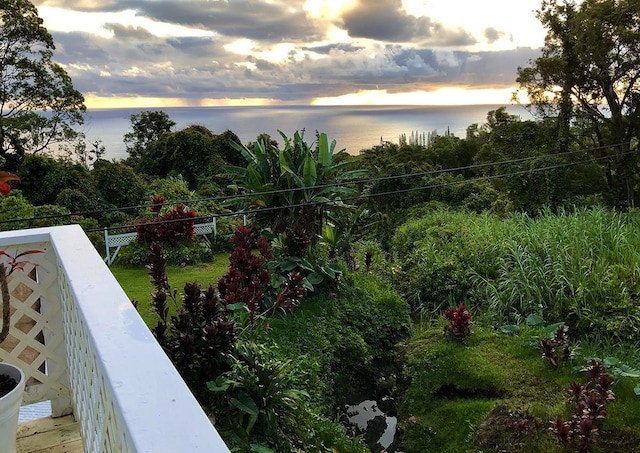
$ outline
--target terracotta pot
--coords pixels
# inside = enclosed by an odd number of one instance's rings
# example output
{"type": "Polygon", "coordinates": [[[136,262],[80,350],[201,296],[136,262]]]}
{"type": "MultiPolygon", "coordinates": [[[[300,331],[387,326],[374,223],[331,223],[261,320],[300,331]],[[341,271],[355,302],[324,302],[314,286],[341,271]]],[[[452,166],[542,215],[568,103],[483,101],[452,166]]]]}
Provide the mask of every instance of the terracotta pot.
{"type": "Polygon", "coordinates": [[[19,414],[20,409],[25,386],[25,376],[21,369],[8,363],[0,362],[0,375],[7,375],[15,379],[18,384],[13,390],[6,395],[0,398],[0,453],[16,453],[16,436],[19,414]]]}

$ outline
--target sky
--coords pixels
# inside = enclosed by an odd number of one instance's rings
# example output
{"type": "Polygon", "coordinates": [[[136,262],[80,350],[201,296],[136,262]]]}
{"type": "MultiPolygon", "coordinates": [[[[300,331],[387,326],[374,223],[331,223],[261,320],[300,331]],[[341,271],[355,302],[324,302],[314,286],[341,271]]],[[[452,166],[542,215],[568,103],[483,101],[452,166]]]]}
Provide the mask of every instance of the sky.
{"type": "Polygon", "coordinates": [[[54,60],[62,65],[72,78],[75,88],[84,93],[87,108],[249,105],[334,105],[367,104],[427,105],[508,104],[516,85],[517,69],[539,56],[545,33],[535,15],[541,0],[53,0],[34,0],[35,4],[56,45],[54,60]]]}

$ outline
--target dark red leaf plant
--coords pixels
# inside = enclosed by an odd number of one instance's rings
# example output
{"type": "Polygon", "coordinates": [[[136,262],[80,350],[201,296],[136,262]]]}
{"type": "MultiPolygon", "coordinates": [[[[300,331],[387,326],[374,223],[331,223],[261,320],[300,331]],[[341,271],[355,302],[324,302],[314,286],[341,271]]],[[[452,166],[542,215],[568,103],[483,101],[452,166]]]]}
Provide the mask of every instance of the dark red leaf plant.
{"type": "Polygon", "coordinates": [[[450,307],[444,314],[444,318],[449,322],[444,328],[444,333],[451,338],[462,343],[465,343],[469,335],[473,333],[472,326],[472,316],[466,307],[462,302],[458,307],[450,307]]]}
{"type": "Polygon", "coordinates": [[[257,317],[263,318],[275,310],[290,310],[301,303],[307,291],[304,287],[304,277],[299,273],[295,271],[290,272],[284,282],[282,288],[273,288],[271,275],[267,267],[267,261],[275,258],[267,241],[262,235],[256,242],[252,237],[250,228],[245,226],[238,226],[230,242],[235,246],[229,257],[230,263],[229,270],[218,282],[218,288],[221,297],[228,308],[235,309],[242,307],[248,315],[248,323],[253,324],[257,317]],[[259,254],[253,253],[257,249],[259,254]]]}
{"type": "Polygon", "coordinates": [[[615,395],[612,388],[614,382],[610,375],[606,372],[606,368],[600,360],[592,359],[590,366],[584,369],[589,375],[587,382],[583,384],[575,382],[570,385],[569,394],[569,402],[575,406],[575,412],[571,419],[567,420],[560,416],[550,422],[550,429],[564,446],[573,448],[581,453],[586,453],[590,451],[591,446],[597,442],[598,431],[597,422],[606,417],[608,412],[608,404],[615,401],[615,395]]]}
{"type": "Polygon", "coordinates": [[[548,362],[556,368],[560,362],[568,362],[572,356],[572,352],[570,348],[568,333],[568,327],[565,325],[560,325],[556,330],[551,338],[545,338],[541,339],[539,344],[542,355],[548,362]]]}
{"type": "Polygon", "coordinates": [[[256,329],[258,319],[263,319],[277,309],[288,310],[298,305],[306,294],[302,275],[292,272],[278,294],[271,286],[271,277],[265,266],[265,260],[273,255],[265,239],[253,241],[250,228],[240,226],[231,239],[235,247],[230,256],[229,270],[218,282],[217,286],[210,285],[205,289],[196,283],[185,284],[182,300],[178,301],[177,291],[171,289],[166,272],[166,257],[159,241],[152,244],[149,256],[149,272],[154,288],[152,295],[152,310],[158,315],[159,321],[152,331],[198,399],[204,404],[212,403],[212,393],[208,391],[207,384],[229,369],[229,358],[233,353],[235,344],[239,336],[256,329]],[[170,315],[172,304],[175,315],[170,315]],[[254,253],[255,248],[259,250],[259,254],[254,253]]]}
{"type": "Polygon", "coordinates": [[[0,291],[2,298],[2,329],[0,332],[0,344],[4,341],[8,335],[10,324],[10,297],[7,278],[16,270],[24,271],[24,267],[29,264],[34,265],[36,264],[26,260],[22,260],[24,256],[40,253],[45,253],[41,250],[28,250],[15,255],[0,250],[0,255],[8,258],[7,263],[0,263],[0,291]]]}

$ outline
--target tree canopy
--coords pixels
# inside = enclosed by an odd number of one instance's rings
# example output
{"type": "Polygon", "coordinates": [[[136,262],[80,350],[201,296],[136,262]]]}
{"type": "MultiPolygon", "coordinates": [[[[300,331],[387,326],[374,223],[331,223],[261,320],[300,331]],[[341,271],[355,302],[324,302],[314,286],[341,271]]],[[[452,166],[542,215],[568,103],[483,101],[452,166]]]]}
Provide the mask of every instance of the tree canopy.
{"type": "Polygon", "coordinates": [[[162,111],[143,111],[138,114],[132,114],[130,117],[131,126],[132,130],[124,135],[123,140],[126,146],[126,150],[132,163],[137,163],[142,156],[147,146],[154,142],[159,140],[163,135],[171,132],[176,123],[170,119],[168,114],[162,111]]]}
{"type": "Polygon", "coordinates": [[[572,140],[584,145],[594,145],[602,147],[615,157],[614,163],[609,170],[608,180],[622,189],[629,207],[635,206],[635,175],[638,163],[637,148],[633,143],[638,137],[640,122],[640,4],[635,0],[585,0],[579,3],[575,0],[544,0],[537,16],[548,31],[541,56],[528,67],[518,69],[517,81],[529,97],[533,111],[542,117],[556,119],[557,142],[561,151],[566,150],[572,140]],[[570,136],[573,125],[580,125],[576,137],[570,136]]]}
{"type": "Polygon", "coordinates": [[[5,165],[8,169],[15,168],[26,153],[36,153],[50,147],[76,138],[79,134],[73,126],[83,124],[83,114],[85,110],[83,95],[73,87],[72,80],[62,67],[52,61],[53,51],[55,47],[51,36],[45,28],[35,6],[26,0],[4,0],[0,12],[0,154],[6,160],[5,165]]]}

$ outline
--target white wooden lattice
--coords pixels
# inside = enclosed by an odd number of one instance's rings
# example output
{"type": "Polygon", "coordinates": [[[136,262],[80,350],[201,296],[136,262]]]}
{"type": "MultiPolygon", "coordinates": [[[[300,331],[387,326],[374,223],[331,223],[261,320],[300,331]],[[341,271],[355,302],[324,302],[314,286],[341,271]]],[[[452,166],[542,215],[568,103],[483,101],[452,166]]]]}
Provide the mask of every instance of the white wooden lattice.
{"type": "Polygon", "coordinates": [[[228,453],[228,449],[193,396],[132,305],[126,295],[78,225],[29,230],[0,232],[0,249],[13,255],[32,249],[44,250],[41,254],[27,255],[36,266],[26,266],[24,272],[15,273],[10,285],[13,312],[10,345],[3,343],[0,360],[15,363],[31,378],[23,404],[52,399],[53,416],[63,415],[71,409],[80,424],[85,453],[138,452],[160,453],[187,452],[193,453],[212,452],[228,453]]]}
{"type": "Polygon", "coordinates": [[[81,433],[86,451],[95,452],[126,452],[134,451],[123,427],[116,416],[116,410],[113,404],[114,399],[109,390],[100,364],[90,343],[87,327],[78,314],[66,280],[61,273],[60,283],[64,308],[64,331],[66,336],[71,387],[73,391],[76,418],[80,421],[81,433]]]}
{"type": "MultiPolygon", "coordinates": [[[[27,250],[38,250],[44,253],[24,255],[21,261],[30,263],[25,265],[24,270],[15,270],[9,278],[9,288],[12,311],[9,335],[0,348],[0,360],[20,366],[28,379],[23,399],[25,404],[48,400],[52,401],[54,415],[63,415],[71,412],[62,322],[62,308],[59,296],[57,281],[57,260],[49,244],[44,242],[17,245],[6,248],[5,252],[15,256],[27,250]]],[[[3,262],[7,263],[7,257],[2,256],[3,262]]]]}
{"type": "MultiPolygon", "coordinates": [[[[105,256],[104,261],[109,265],[113,264],[122,247],[127,245],[135,241],[137,237],[137,233],[125,233],[114,235],[109,234],[108,229],[104,228],[105,246],[105,256]],[[112,252],[110,249],[116,249],[112,252]]],[[[194,231],[196,236],[201,236],[207,245],[211,246],[211,242],[206,235],[217,235],[217,224],[215,216],[210,223],[194,224],[194,231]]]]}

